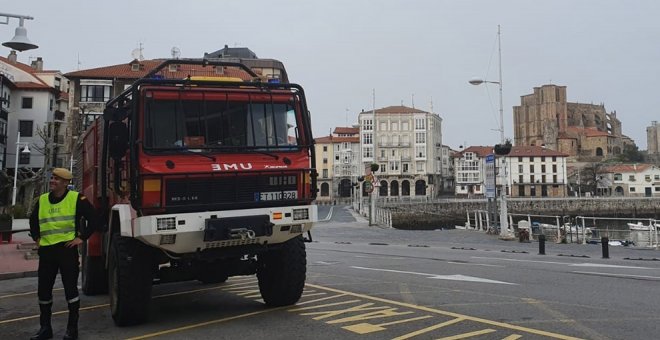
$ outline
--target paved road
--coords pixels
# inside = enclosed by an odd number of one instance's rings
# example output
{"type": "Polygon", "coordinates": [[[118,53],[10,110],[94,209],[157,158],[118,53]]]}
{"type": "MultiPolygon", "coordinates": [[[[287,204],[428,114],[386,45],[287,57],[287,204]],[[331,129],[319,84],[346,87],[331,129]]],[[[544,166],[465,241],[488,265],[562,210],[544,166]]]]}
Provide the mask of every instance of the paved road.
{"type": "MultiPolygon", "coordinates": [[[[537,255],[537,245],[500,241],[490,236],[468,231],[404,231],[371,227],[342,207],[323,206],[319,210],[319,218],[330,218],[314,227],[314,242],[308,244],[308,278],[304,296],[296,306],[273,309],[263,307],[254,276],[236,277],[221,285],[203,285],[194,281],[154,286],[151,321],[147,324],[128,328],[116,328],[112,323],[107,305],[107,296],[82,297],[81,338],[114,339],[120,338],[209,339],[235,339],[239,337],[323,339],[572,339],[655,339],[660,298],[657,293],[660,270],[660,261],[628,260],[623,259],[660,257],[657,251],[622,248],[611,248],[611,259],[600,259],[600,246],[547,244],[547,256],[537,255]]],[[[34,277],[3,281],[0,287],[0,331],[4,338],[26,338],[38,325],[34,277]]],[[[55,292],[55,326],[61,337],[66,321],[63,291],[55,292]]]]}

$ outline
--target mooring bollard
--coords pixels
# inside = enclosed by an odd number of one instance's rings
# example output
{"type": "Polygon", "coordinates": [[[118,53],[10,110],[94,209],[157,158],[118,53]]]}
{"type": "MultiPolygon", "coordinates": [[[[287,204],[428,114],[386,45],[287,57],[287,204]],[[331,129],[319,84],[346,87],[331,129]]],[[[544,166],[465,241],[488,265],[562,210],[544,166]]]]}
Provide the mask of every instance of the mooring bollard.
{"type": "Polygon", "coordinates": [[[603,237],[601,238],[602,250],[602,258],[607,259],[609,258],[609,238],[607,237],[603,237]]]}
{"type": "Polygon", "coordinates": [[[545,235],[541,234],[538,238],[539,242],[539,255],[545,255],[545,235]]]}

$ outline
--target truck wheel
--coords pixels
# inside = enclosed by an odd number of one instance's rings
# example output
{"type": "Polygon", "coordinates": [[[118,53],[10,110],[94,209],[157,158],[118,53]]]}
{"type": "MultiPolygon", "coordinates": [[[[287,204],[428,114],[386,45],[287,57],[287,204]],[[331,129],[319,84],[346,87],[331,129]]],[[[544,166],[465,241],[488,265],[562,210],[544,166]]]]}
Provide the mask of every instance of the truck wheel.
{"type": "Polygon", "coordinates": [[[103,257],[101,256],[88,256],[87,251],[87,242],[83,242],[81,251],[82,253],[81,257],[82,265],[81,276],[82,286],[82,290],[84,294],[89,296],[93,295],[104,294],[108,292],[108,278],[103,257]]]}
{"type": "Polygon", "coordinates": [[[286,242],[279,248],[274,249],[258,256],[257,263],[257,275],[259,287],[262,297],[266,304],[273,307],[291,305],[296,303],[300,298],[304,288],[306,276],[306,255],[305,246],[302,237],[297,237],[286,242]]]}
{"type": "Polygon", "coordinates": [[[154,270],[150,256],[150,249],[145,245],[134,239],[113,234],[109,255],[109,289],[111,313],[116,326],[127,326],[139,324],[145,322],[148,316],[154,270]]]}

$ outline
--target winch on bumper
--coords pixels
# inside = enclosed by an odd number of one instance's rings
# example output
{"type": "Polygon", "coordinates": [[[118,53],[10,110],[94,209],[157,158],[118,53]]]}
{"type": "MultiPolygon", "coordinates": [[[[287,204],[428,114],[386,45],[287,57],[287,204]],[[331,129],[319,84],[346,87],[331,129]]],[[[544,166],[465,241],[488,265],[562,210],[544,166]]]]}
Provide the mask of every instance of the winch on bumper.
{"type": "Polygon", "coordinates": [[[239,210],[144,216],[133,219],[133,236],[150,245],[178,254],[192,253],[209,249],[249,245],[261,245],[282,243],[309,231],[317,218],[317,205],[300,206],[250,209],[239,210]]]}

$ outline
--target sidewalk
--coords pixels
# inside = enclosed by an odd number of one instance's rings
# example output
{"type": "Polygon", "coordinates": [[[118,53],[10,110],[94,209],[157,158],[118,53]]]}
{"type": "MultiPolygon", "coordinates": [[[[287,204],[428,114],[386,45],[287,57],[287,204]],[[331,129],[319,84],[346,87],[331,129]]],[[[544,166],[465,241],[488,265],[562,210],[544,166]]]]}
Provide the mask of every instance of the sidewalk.
{"type": "Polygon", "coordinates": [[[33,240],[27,235],[27,232],[14,233],[11,243],[6,243],[4,242],[0,244],[0,280],[28,277],[37,277],[38,260],[35,255],[33,259],[26,259],[26,254],[33,247],[29,246],[34,244],[33,240]]]}

